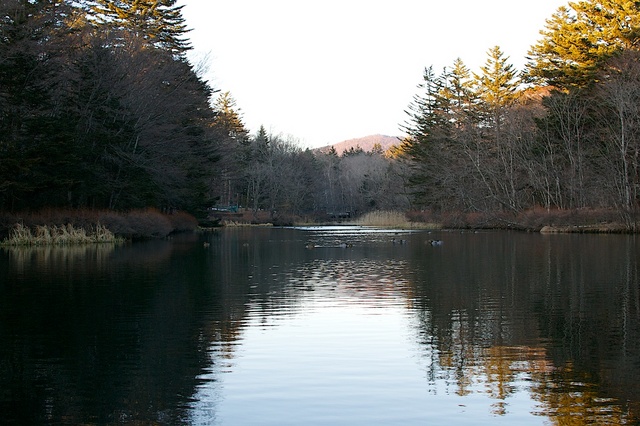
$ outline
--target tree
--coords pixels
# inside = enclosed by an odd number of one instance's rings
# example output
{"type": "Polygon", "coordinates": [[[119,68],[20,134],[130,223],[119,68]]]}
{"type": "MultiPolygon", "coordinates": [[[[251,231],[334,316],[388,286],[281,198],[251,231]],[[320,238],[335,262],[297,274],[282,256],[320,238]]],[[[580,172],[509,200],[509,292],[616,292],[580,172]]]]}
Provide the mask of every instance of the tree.
{"type": "Polygon", "coordinates": [[[628,225],[632,225],[631,220],[637,212],[640,193],[640,53],[635,51],[629,51],[609,61],[601,77],[602,83],[597,86],[597,99],[599,106],[600,118],[599,122],[603,128],[604,157],[607,167],[603,168],[609,178],[608,185],[616,196],[613,201],[623,214],[628,225]]]}
{"type": "Polygon", "coordinates": [[[341,195],[339,182],[340,176],[339,171],[339,167],[341,159],[338,155],[336,150],[333,146],[325,153],[318,153],[317,156],[320,169],[320,179],[318,201],[316,202],[320,209],[327,213],[345,210],[342,205],[343,199],[341,195]]]}
{"type": "Polygon", "coordinates": [[[585,0],[569,3],[570,8],[562,6],[546,23],[546,29],[541,32],[543,38],[534,45],[529,52],[526,74],[529,81],[556,86],[560,88],[581,87],[588,86],[597,80],[596,75],[599,68],[607,59],[626,49],[637,49],[640,35],[640,3],[626,0],[585,0]]]}
{"type": "Polygon", "coordinates": [[[243,123],[240,111],[235,100],[229,91],[221,93],[215,102],[213,108],[216,114],[215,118],[212,125],[220,135],[236,144],[246,144],[248,136],[248,131],[243,123]]]}
{"type": "Polygon", "coordinates": [[[209,104],[210,88],[195,73],[189,64],[171,52],[156,48],[150,50],[144,40],[127,31],[97,31],[84,17],[84,12],[75,3],[16,1],[2,5],[0,56],[0,130],[1,175],[0,204],[13,209],[34,208],[46,206],[131,208],[149,206],[187,209],[195,213],[206,200],[204,183],[214,157],[210,155],[213,142],[208,126],[213,118],[209,104]]]}
{"type": "Polygon", "coordinates": [[[503,129],[504,123],[508,112],[517,98],[519,83],[514,69],[499,47],[495,46],[488,51],[488,57],[485,65],[481,67],[481,73],[475,75],[480,104],[482,121],[481,126],[489,130],[483,135],[487,141],[481,154],[477,152],[472,156],[475,169],[489,193],[490,197],[504,207],[515,210],[520,208],[517,198],[516,189],[518,185],[516,181],[518,173],[514,145],[517,141],[510,139],[503,129]],[[482,165],[480,162],[481,157],[485,158],[482,165]]]}
{"type": "Polygon", "coordinates": [[[176,6],[176,0],[96,0],[90,10],[98,23],[102,26],[111,29],[117,29],[131,32],[142,39],[148,44],[177,55],[182,55],[192,47],[184,35],[189,31],[186,27],[181,11],[184,5],[176,6]]]}
{"type": "Polygon", "coordinates": [[[246,156],[245,162],[246,166],[245,171],[246,186],[245,205],[252,208],[255,211],[263,207],[263,202],[266,196],[266,190],[265,186],[268,173],[267,161],[270,149],[270,138],[263,125],[260,127],[256,135],[251,141],[246,156]]]}
{"type": "Polygon", "coordinates": [[[456,128],[460,129],[470,125],[475,125],[477,117],[476,111],[478,106],[478,95],[475,86],[475,82],[470,71],[461,59],[457,58],[454,62],[452,68],[446,73],[444,87],[442,88],[441,95],[448,102],[450,113],[449,121],[453,123],[456,128]]]}
{"type": "Polygon", "coordinates": [[[415,95],[406,112],[409,118],[401,128],[408,134],[408,138],[403,142],[402,149],[405,155],[409,158],[412,171],[409,181],[414,199],[418,205],[428,205],[438,208],[443,207],[441,196],[447,194],[448,180],[451,162],[449,144],[453,126],[450,120],[451,113],[450,100],[443,95],[443,90],[446,86],[446,70],[440,76],[436,76],[431,66],[424,70],[422,82],[418,85],[419,93],[415,95]]]}
{"type": "Polygon", "coordinates": [[[547,115],[544,120],[548,131],[544,133],[545,143],[548,147],[554,146],[549,151],[559,154],[555,160],[555,170],[549,170],[555,176],[552,180],[556,181],[558,206],[562,208],[573,208],[584,207],[587,203],[586,198],[587,194],[586,179],[588,167],[587,163],[591,144],[592,132],[590,105],[592,101],[586,92],[577,89],[566,92],[556,91],[542,101],[547,110],[547,115]]]}
{"type": "Polygon", "coordinates": [[[78,148],[73,145],[73,122],[65,114],[69,111],[66,107],[65,96],[69,82],[75,80],[75,75],[68,70],[67,41],[75,30],[73,24],[76,15],[73,8],[65,2],[36,2],[16,0],[0,3],[0,93],[0,207],[16,209],[31,205],[61,204],[67,201],[67,195],[64,189],[77,172],[70,166],[77,163],[78,148]]]}
{"type": "Polygon", "coordinates": [[[220,157],[220,166],[219,174],[211,176],[210,189],[211,198],[218,199],[222,205],[238,205],[242,194],[246,191],[243,177],[242,168],[248,166],[246,160],[249,148],[249,133],[242,121],[240,110],[231,94],[227,91],[219,95],[213,106],[215,116],[211,124],[211,128],[218,143],[218,149],[220,157]]]}
{"type": "Polygon", "coordinates": [[[519,84],[516,72],[513,66],[507,62],[509,58],[505,57],[498,45],[488,50],[488,57],[485,63],[481,68],[481,74],[474,74],[477,87],[477,92],[485,114],[485,125],[499,132],[503,112],[514,102],[517,96],[519,84]]]}

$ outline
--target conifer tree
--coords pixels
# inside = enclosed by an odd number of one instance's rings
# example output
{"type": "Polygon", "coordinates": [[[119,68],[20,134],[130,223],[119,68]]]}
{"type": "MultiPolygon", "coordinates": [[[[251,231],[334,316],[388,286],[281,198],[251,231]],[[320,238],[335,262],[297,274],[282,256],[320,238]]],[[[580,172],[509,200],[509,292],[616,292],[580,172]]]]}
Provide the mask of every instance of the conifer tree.
{"type": "Polygon", "coordinates": [[[183,5],[177,6],[175,0],[95,0],[95,4],[91,9],[98,23],[113,28],[130,31],[150,45],[170,52],[174,54],[181,55],[191,48],[189,41],[184,37],[188,30],[181,12],[183,5]]]}
{"type": "Polygon", "coordinates": [[[519,83],[516,72],[499,47],[496,46],[488,50],[488,57],[485,65],[481,67],[481,73],[475,75],[479,97],[482,102],[486,117],[485,120],[491,127],[499,128],[502,114],[505,109],[511,105],[516,98],[519,83]]]}
{"type": "Polygon", "coordinates": [[[245,144],[248,137],[248,131],[243,123],[240,111],[235,100],[229,91],[220,94],[214,105],[214,110],[216,114],[213,124],[215,129],[223,133],[223,136],[241,144],[245,144]]]}
{"type": "Polygon", "coordinates": [[[441,93],[444,98],[448,100],[451,114],[450,120],[454,123],[456,128],[463,128],[476,114],[474,113],[478,103],[478,98],[471,72],[461,59],[457,57],[451,69],[446,75],[446,81],[441,93]]]}
{"type": "Polygon", "coordinates": [[[408,109],[409,120],[402,128],[409,136],[403,143],[402,148],[403,152],[410,160],[412,171],[409,181],[415,200],[422,205],[442,206],[437,200],[443,193],[444,180],[450,175],[446,169],[451,165],[447,158],[451,153],[449,145],[451,134],[454,126],[451,121],[451,99],[444,95],[447,73],[445,69],[441,75],[436,76],[431,66],[424,70],[422,83],[417,86],[420,91],[414,98],[408,109]]]}
{"type": "Polygon", "coordinates": [[[546,29],[541,32],[543,38],[530,49],[526,73],[528,81],[547,84],[562,88],[583,87],[592,84],[596,79],[596,74],[600,66],[609,58],[626,49],[638,49],[640,40],[640,2],[624,0],[586,0],[568,3],[570,7],[560,7],[557,11],[546,23],[546,29]]]}

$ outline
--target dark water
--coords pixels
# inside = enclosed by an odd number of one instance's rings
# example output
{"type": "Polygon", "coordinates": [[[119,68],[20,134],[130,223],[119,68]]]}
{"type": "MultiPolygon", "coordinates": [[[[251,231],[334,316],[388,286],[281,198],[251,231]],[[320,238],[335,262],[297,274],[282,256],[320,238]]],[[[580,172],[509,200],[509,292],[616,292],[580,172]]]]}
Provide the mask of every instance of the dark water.
{"type": "Polygon", "coordinates": [[[499,232],[471,233],[399,233],[350,228],[309,228],[305,229],[235,229],[120,247],[94,246],[68,248],[0,249],[0,424],[202,424],[235,425],[514,424],[523,425],[638,424],[640,417],[640,319],[639,238],[631,235],[546,235],[499,232]],[[424,242],[435,237],[445,242],[439,247],[424,242]],[[338,244],[349,241],[354,247],[342,248],[338,244]],[[306,250],[307,243],[321,247],[306,250]]]}

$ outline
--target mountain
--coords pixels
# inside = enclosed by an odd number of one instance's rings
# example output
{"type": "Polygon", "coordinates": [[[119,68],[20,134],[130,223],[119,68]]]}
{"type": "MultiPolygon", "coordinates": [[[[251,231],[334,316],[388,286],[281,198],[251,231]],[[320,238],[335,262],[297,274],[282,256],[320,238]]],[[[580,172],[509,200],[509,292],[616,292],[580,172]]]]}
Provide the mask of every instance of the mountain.
{"type": "Polygon", "coordinates": [[[383,151],[385,151],[393,145],[400,145],[400,138],[395,136],[390,136],[377,134],[343,141],[332,145],[328,145],[315,149],[321,152],[328,152],[332,146],[340,156],[344,151],[348,151],[352,148],[356,149],[358,147],[365,151],[371,151],[376,143],[381,145],[383,151]]]}

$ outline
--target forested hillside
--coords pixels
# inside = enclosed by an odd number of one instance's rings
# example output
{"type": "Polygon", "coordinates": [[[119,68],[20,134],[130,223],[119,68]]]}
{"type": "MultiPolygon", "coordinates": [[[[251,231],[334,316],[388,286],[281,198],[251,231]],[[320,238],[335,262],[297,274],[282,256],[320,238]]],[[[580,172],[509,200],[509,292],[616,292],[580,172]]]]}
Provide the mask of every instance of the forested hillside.
{"type": "Polygon", "coordinates": [[[326,146],[320,147],[315,150],[323,153],[327,153],[333,148],[339,156],[346,152],[353,153],[357,151],[363,151],[367,152],[376,151],[386,151],[394,145],[398,145],[400,141],[399,137],[376,134],[357,138],[349,139],[326,146]]]}
{"type": "Polygon", "coordinates": [[[635,2],[591,0],[573,3],[560,9],[548,20],[540,41],[531,48],[526,69],[521,74],[515,70],[499,47],[489,49],[486,64],[475,74],[460,59],[440,74],[428,66],[411,107],[405,128],[410,136],[396,154],[409,161],[411,196],[420,205],[434,209],[460,211],[504,211],[516,213],[537,207],[552,209],[605,209],[615,211],[629,228],[637,228],[640,174],[640,54],[638,50],[640,30],[640,6],[635,2]]]}
{"type": "Polygon", "coordinates": [[[216,178],[217,142],[216,113],[208,106],[212,90],[197,74],[184,57],[189,47],[183,20],[174,0],[163,0],[156,6],[151,2],[98,0],[94,2],[4,0],[0,5],[0,209],[16,210],[46,207],[75,207],[121,209],[150,206],[196,210],[210,199],[210,182],[216,178]]]}
{"type": "Polygon", "coordinates": [[[128,210],[143,207],[187,211],[204,218],[209,207],[238,207],[280,215],[323,217],[328,212],[362,213],[381,209],[514,215],[534,209],[571,211],[585,209],[613,212],[631,229],[636,229],[640,183],[640,6],[633,2],[588,0],[567,5],[550,17],[539,41],[531,47],[526,68],[516,71],[498,45],[488,49],[485,66],[470,71],[461,58],[439,73],[427,65],[413,101],[408,98],[407,119],[398,126],[409,136],[390,148],[305,151],[292,140],[261,130],[249,135],[233,96],[210,86],[187,59],[189,33],[175,0],[149,2],[129,0],[57,1],[4,0],[0,6],[0,210],[13,212],[49,208],[128,210]]]}

